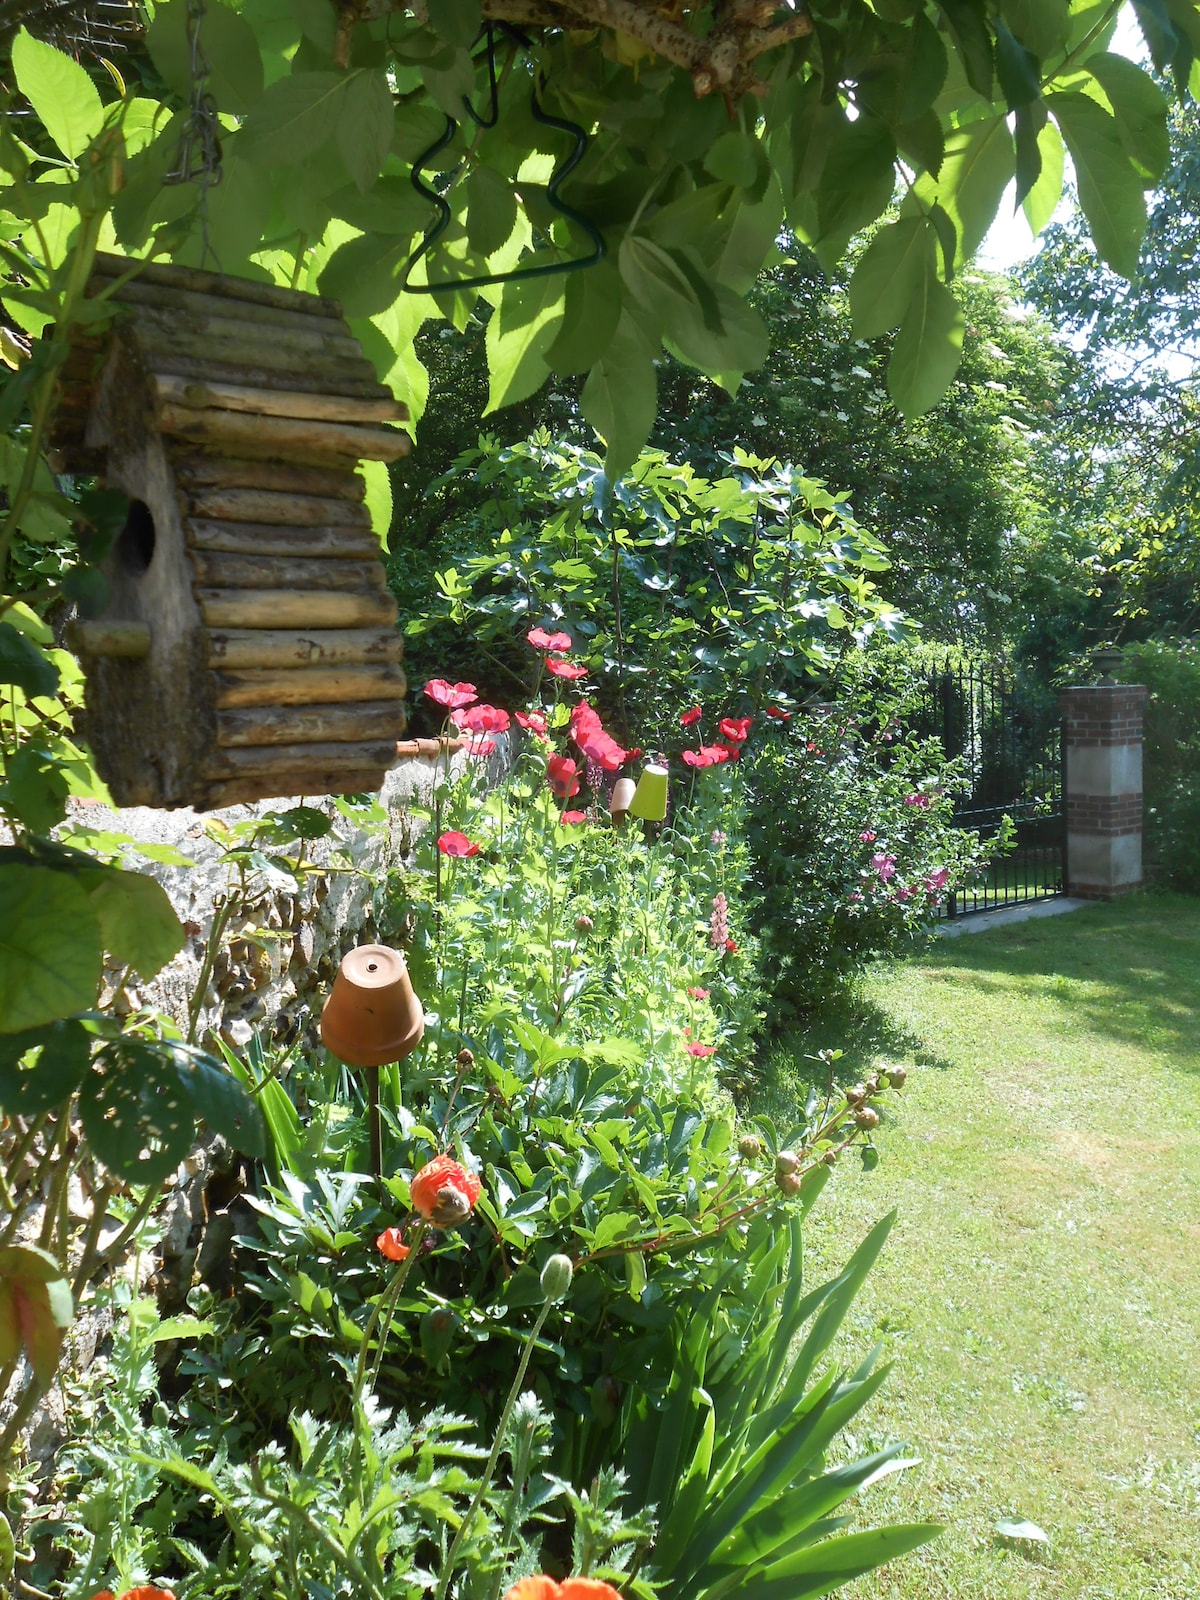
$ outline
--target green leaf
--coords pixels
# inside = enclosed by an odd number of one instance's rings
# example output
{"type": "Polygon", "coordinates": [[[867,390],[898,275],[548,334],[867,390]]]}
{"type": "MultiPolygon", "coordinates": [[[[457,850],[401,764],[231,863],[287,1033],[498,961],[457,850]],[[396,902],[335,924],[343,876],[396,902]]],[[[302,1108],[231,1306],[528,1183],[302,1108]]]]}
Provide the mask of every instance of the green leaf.
{"type": "Polygon", "coordinates": [[[1035,235],[1041,232],[1054,215],[1062,196],[1065,160],[1062,137],[1055,123],[1047,120],[1036,136],[1041,158],[1040,173],[1022,204],[1028,224],[1035,235]]]}
{"type": "Polygon", "coordinates": [[[1014,139],[1016,154],[1016,206],[1022,206],[1036,185],[1042,171],[1043,159],[1040,137],[1042,130],[1048,124],[1048,113],[1040,99],[1019,108],[1015,115],[1014,139]]]}
{"type": "Polygon", "coordinates": [[[885,124],[875,117],[863,116],[839,128],[829,148],[817,193],[818,240],[839,244],[877,218],[886,208],[894,193],[896,147],[894,137],[885,124]]]}
{"type": "Polygon", "coordinates": [[[1016,38],[1042,62],[1065,47],[1070,11],[1070,0],[1001,0],[1000,10],[1016,38]]]}
{"type": "Polygon", "coordinates": [[[1139,250],[1146,223],[1146,207],[1141,180],[1125,152],[1115,120],[1089,96],[1075,91],[1051,94],[1047,102],[1074,162],[1080,203],[1098,253],[1113,270],[1129,279],[1136,273],[1139,250]]]}
{"type": "Polygon", "coordinates": [[[768,1567],[764,1573],[751,1572],[746,1581],[727,1592],[737,1600],[817,1600],[854,1579],[935,1539],[943,1530],[939,1524],[912,1524],[891,1526],[822,1541],[811,1549],[768,1567]]]}
{"type": "Polygon", "coordinates": [[[192,1104],[170,1059],[128,1037],[116,1041],[96,1057],[78,1098],[84,1131],[99,1159],[117,1176],[135,1184],[157,1184],[171,1174],[190,1149],[195,1130],[192,1104]]]}
{"type": "Polygon", "coordinates": [[[306,160],[328,140],[338,126],[342,101],[349,80],[341,74],[333,72],[301,72],[279,80],[267,89],[247,117],[238,136],[239,154],[264,167],[294,166],[306,160]]]}
{"type": "Polygon", "coordinates": [[[58,669],[32,641],[6,621],[0,621],[0,683],[14,684],[30,697],[49,697],[55,694],[59,681],[58,669]]]}
{"type": "Polygon", "coordinates": [[[119,963],[132,966],[143,979],[150,979],[182,949],[187,936],[161,884],[145,874],[109,867],[92,866],[77,875],[99,924],[104,946],[119,963]]]}
{"type": "Polygon", "coordinates": [[[786,1544],[793,1544],[803,1532],[842,1504],[866,1482],[875,1478],[905,1447],[895,1442],[879,1452],[815,1476],[807,1482],[781,1493],[765,1497],[764,1504],[741,1522],[713,1560],[715,1565],[733,1564],[746,1566],[766,1560],[786,1544]]]}
{"type": "Polygon", "coordinates": [[[621,284],[617,271],[610,262],[602,262],[568,276],[565,287],[563,324],[542,358],[553,373],[563,374],[588,372],[601,357],[615,332],[621,313],[621,284]]]}
{"type": "Polygon", "coordinates": [[[37,744],[27,742],[9,759],[4,782],[0,786],[0,805],[31,833],[46,834],[64,819],[69,785],[59,759],[37,744]]]}
{"type": "Polygon", "coordinates": [[[0,1036],[0,1104],[7,1115],[34,1116],[61,1105],[77,1090],[87,1069],[92,1043],[92,1035],[75,1019],[60,1019],[41,1028],[0,1036]],[[22,1056],[41,1046],[33,1066],[21,1067],[22,1056]]]}
{"type": "Polygon", "coordinates": [[[0,1583],[8,1583],[14,1572],[16,1549],[11,1527],[6,1516],[0,1515],[0,1583]]]}
{"type": "Polygon", "coordinates": [[[887,387],[892,400],[906,417],[920,416],[939,401],[953,379],[960,362],[965,319],[955,298],[930,267],[926,270],[905,314],[887,371],[887,387]]]}
{"type": "Polygon", "coordinates": [[[992,42],[983,6],[976,0],[938,0],[939,8],[946,19],[957,48],[970,86],[986,100],[991,101],[993,84],[992,42]]]}
{"type": "Polygon", "coordinates": [[[931,225],[923,215],[902,218],[879,229],[857,264],[849,285],[853,338],[868,339],[884,334],[900,324],[917,288],[926,274],[935,269],[936,242],[931,225]]]}
{"type": "Polygon", "coordinates": [[[489,396],[484,415],[534,394],[550,373],[544,357],[561,327],[563,286],[560,277],[549,276],[504,284],[496,308],[487,326],[486,340],[489,374],[489,396]]]}
{"type": "Polygon", "coordinates": [[[438,0],[438,4],[430,9],[430,24],[436,33],[447,42],[460,47],[469,47],[473,42],[481,26],[481,0],[438,0]]]}
{"type": "Polygon", "coordinates": [[[232,1147],[251,1157],[262,1158],[266,1151],[264,1123],[258,1106],[237,1080],[227,1072],[211,1057],[197,1050],[176,1046],[171,1051],[180,1081],[197,1114],[215,1131],[223,1136],[232,1147]]]}
{"type": "Polygon", "coordinates": [[[618,326],[600,360],[591,368],[580,397],[580,413],[606,444],[605,471],[611,481],[631,467],[648,438],[655,419],[657,400],[656,374],[649,343],[628,312],[623,311],[618,326]]]}
{"type": "Polygon", "coordinates": [[[367,318],[387,310],[397,297],[400,272],[409,253],[409,241],[389,235],[364,234],[348,241],[336,249],[320,274],[318,285],[321,293],[339,300],[346,318],[367,318]]]}
{"type": "Polygon", "coordinates": [[[0,1364],[8,1365],[23,1348],[40,1387],[45,1390],[51,1383],[60,1358],[64,1331],[71,1325],[73,1306],[69,1283],[55,1257],[37,1246],[19,1245],[0,1248],[0,1364]]]}
{"type": "Polygon", "coordinates": [[[1088,58],[1086,69],[1099,83],[1112,109],[1122,147],[1142,178],[1149,183],[1157,182],[1165,171],[1170,155],[1166,98],[1147,73],[1126,58],[1118,55],[1102,53],[1088,58]]]}
{"type": "Polygon", "coordinates": [[[18,88],[29,101],[46,130],[64,156],[71,160],[77,159],[102,129],[104,114],[98,91],[83,68],[64,53],[32,36],[23,26],[12,43],[11,60],[18,88]]]}
{"type": "Polygon", "coordinates": [[[956,265],[969,260],[977,251],[997,213],[1004,190],[1015,172],[1015,152],[1006,117],[1001,115],[972,123],[953,132],[947,139],[945,155],[937,180],[937,199],[955,222],[958,232],[956,265]]]}
{"type": "Polygon", "coordinates": [[[760,179],[762,149],[758,140],[750,133],[734,129],[724,134],[713,143],[705,155],[703,164],[706,171],[720,181],[739,188],[752,189],[760,179]]]}
{"type": "Polygon", "coordinates": [[[511,236],[517,218],[517,199],[512,184],[491,167],[475,166],[466,180],[467,203],[467,236],[472,249],[485,259],[500,249],[511,236]]]}
{"type": "MultiPolygon", "coordinates": [[[[215,0],[207,0],[201,16],[198,38],[208,69],[205,86],[221,110],[244,115],[262,97],[264,84],[263,59],[254,31],[238,12],[215,0]]],[[[192,52],[188,26],[188,0],[167,0],[157,6],[144,43],[163,81],[187,102],[192,88],[191,60],[192,52]]]]}
{"type": "MultiPolygon", "coordinates": [[[[362,461],[358,468],[366,484],[365,504],[370,516],[372,529],[379,539],[383,550],[387,550],[393,511],[393,500],[390,475],[385,463],[376,461],[362,461]]],[[[328,830],[328,819],[320,812],[322,821],[328,830]]]]}
{"type": "Polygon", "coordinates": [[[89,1008],[94,1002],[103,966],[99,923],[80,884],[68,874],[38,866],[0,865],[0,1034],[21,1032],[89,1008]]]}
{"type": "Polygon", "coordinates": [[[1015,110],[1040,98],[1041,84],[1038,63],[1032,52],[1015,38],[1003,20],[997,17],[995,24],[996,56],[996,72],[1003,95],[1010,110],[1015,110]]]}
{"type": "Polygon", "coordinates": [[[349,75],[339,109],[336,132],[337,144],[347,170],[360,191],[367,191],[379,175],[389,152],[394,128],[394,106],[386,75],[382,69],[364,69],[349,75]]]}

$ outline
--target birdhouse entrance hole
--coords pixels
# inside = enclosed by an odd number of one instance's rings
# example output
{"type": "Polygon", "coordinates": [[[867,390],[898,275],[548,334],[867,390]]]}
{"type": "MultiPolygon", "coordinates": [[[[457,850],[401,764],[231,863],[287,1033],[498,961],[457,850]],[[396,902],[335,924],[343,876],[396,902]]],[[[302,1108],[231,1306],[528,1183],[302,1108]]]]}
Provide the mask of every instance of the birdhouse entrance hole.
{"type": "Polygon", "coordinates": [[[147,573],[155,553],[156,533],[153,515],[144,501],[134,499],[130,504],[126,521],[116,543],[116,558],[123,572],[135,578],[147,573]]]}

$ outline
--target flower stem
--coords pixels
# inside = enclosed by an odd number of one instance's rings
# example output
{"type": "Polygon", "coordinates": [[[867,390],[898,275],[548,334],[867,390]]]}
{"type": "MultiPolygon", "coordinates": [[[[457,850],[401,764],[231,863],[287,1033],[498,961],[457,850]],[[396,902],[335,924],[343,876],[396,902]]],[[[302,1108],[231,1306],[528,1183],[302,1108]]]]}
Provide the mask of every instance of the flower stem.
{"type": "Polygon", "coordinates": [[[525,1342],[520,1362],[498,1424],[492,1448],[475,1495],[467,1512],[459,1526],[446,1557],[433,1600],[445,1600],[460,1551],[485,1495],[497,1465],[513,1410],[526,1375],[536,1341],[549,1314],[553,1302],[546,1300],[525,1342]]]}

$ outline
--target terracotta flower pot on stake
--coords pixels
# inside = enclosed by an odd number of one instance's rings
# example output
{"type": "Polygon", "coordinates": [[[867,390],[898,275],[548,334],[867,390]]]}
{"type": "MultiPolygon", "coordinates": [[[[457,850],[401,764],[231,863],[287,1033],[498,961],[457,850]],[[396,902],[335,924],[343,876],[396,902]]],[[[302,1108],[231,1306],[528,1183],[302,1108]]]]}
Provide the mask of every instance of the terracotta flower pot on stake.
{"type": "Polygon", "coordinates": [[[364,945],[351,950],[343,959],[332,990],[323,1009],[320,1025],[322,1040],[331,1053],[346,1064],[366,1070],[372,1174],[379,1179],[382,1167],[382,1138],[379,1105],[379,1066],[406,1058],[419,1044],[424,1034],[424,1011],[412,988],[403,954],[383,945],[364,945]]]}

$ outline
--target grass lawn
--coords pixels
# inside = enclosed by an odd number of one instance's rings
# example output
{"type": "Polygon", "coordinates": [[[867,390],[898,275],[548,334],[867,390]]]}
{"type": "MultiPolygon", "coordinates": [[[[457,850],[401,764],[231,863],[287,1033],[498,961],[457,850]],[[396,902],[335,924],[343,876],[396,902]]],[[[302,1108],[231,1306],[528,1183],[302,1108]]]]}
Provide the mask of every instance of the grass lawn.
{"type": "Polygon", "coordinates": [[[922,1464],[864,1493],[864,1521],[941,1519],[948,1530],[934,1545],[838,1593],[868,1600],[1200,1600],[1200,900],[1150,896],[946,941],[911,962],[871,975],[857,1001],[777,1055],[777,1081],[808,1075],[804,1052],[841,1044],[845,1083],[886,1061],[908,1064],[909,1083],[877,1137],[883,1160],[869,1173],[855,1160],[834,1174],[809,1223],[809,1282],[838,1264],[877,1218],[895,1205],[900,1219],[843,1332],[841,1358],[851,1365],[878,1339],[896,1367],[851,1442],[862,1451],[896,1435],[910,1441],[922,1464]],[[1005,1543],[993,1531],[1003,1517],[1029,1519],[1047,1533],[1048,1545],[1005,1543]]]}

